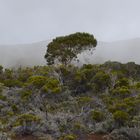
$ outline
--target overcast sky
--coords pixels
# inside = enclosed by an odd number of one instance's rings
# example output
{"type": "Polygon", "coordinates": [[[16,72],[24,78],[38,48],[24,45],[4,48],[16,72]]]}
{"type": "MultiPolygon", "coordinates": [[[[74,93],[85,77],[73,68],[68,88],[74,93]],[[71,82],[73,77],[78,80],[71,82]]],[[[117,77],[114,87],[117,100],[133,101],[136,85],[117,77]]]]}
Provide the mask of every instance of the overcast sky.
{"type": "Polygon", "coordinates": [[[68,34],[79,31],[80,32],[88,32],[93,34],[98,40],[103,41],[107,41],[122,40],[132,38],[136,38],[140,37],[140,0],[0,0],[0,44],[9,44],[26,43],[39,42],[37,41],[47,40],[57,36],[68,34]]]}

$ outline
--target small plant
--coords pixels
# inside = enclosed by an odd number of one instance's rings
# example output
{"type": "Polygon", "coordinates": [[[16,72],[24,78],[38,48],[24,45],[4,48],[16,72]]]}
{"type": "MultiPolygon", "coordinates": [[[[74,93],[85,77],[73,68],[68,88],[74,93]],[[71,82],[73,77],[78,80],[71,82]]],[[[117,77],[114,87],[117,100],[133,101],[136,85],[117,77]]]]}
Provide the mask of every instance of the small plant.
{"type": "Polygon", "coordinates": [[[7,97],[2,95],[1,93],[0,96],[0,100],[6,101],[7,99],[7,97]]]}
{"type": "Polygon", "coordinates": [[[4,85],[3,83],[0,83],[0,93],[3,91],[4,85]]]}
{"type": "Polygon", "coordinates": [[[23,91],[25,90],[21,91],[20,95],[21,93],[21,99],[26,100],[32,95],[32,91],[28,90],[23,91]]]}
{"type": "Polygon", "coordinates": [[[18,107],[14,104],[13,103],[12,108],[13,112],[17,112],[18,111],[18,107]]]}
{"type": "Polygon", "coordinates": [[[112,89],[112,94],[119,97],[124,98],[128,97],[131,93],[128,87],[122,86],[123,87],[119,87],[113,90],[112,89]]]}
{"type": "Polygon", "coordinates": [[[79,97],[78,99],[78,103],[81,104],[85,104],[91,102],[93,99],[90,97],[84,96],[86,97],[79,97]]]}
{"type": "Polygon", "coordinates": [[[94,120],[98,122],[103,121],[105,117],[103,112],[102,112],[98,110],[95,110],[91,112],[91,118],[94,120]]]}
{"type": "Polygon", "coordinates": [[[22,87],[23,85],[23,83],[18,80],[14,79],[7,79],[5,80],[4,81],[4,85],[7,87],[22,87]]]}
{"type": "Polygon", "coordinates": [[[17,122],[21,125],[29,124],[30,123],[35,122],[39,122],[40,120],[40,118],[35,115],[31,114],[22,114],[21,116],[20,114],[17,120],[17,122]]]}
{"type": "Polygon", "coordinates": [[[104,72],[102,71],[98,71],[100,72],[97,72],[95,76],[94,76],[92,80],[94,89],[98,91],[102,91],[105,90],[105,89],[110,87],[111,81],[110,76],[104,72]]]}
{"type": "Polygon", "coordinates": [[[76,140],[77,138],[75,135],[71,134],[64,136],[59,139],[60,140],[76,140]]]}
{"type": "Polygon", "coordinates": [[[43,87],[43,91],[47,93],[52,93],[57,94],[61,92],[62,90],[62,88],[59,81],[57,79],[53,78],[49,78],[46,82],[46,83],[43,87]]]}
{"type": "Polygon", "coordinates": [[[137,89],[140,89],[140,82],[137,82],[135,85],[136,90],[137,89]]]}
{"type": "Polygon", "coordinates": [[[45,85],[45,84],[47,80],[48,79],[44,76],[33,76],[29,77],[29,78],[27,82],[27,85],[32,86],[36,88],[40,88],[45,85]]]}
{"type": "Polygon", "coordinates": [[[118,110],[118,112],[117,110],[114,114],[113,112],[113,117],[115,121],[121,125],[125,124],[125,121],[126,123],[129,119],[129,114],[123,111],[118,110]]]}

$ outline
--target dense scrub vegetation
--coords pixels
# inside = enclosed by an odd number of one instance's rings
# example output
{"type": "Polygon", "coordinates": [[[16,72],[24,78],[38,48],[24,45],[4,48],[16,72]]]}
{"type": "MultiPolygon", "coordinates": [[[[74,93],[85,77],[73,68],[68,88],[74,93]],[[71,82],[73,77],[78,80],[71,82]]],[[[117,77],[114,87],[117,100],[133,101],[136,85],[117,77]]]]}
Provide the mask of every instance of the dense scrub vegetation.
{"type": "Polygon", "coordinates": [[[84,65],[80,68],[72,65],[46,66],[36,66],[32,68],[4,69],[0,66],[0,131],[9,134],[10,136],[19,135],[36,135],[45,139],[49,138],[63,140],[76,140],[92,132],[105,134],[110,140],[138,140],[140,137],[140,72],[140,66],[132,62],[126,64],[122,64],[118,62],[107,62],[101,65],[92,65],[90,64],[84,65]]]}

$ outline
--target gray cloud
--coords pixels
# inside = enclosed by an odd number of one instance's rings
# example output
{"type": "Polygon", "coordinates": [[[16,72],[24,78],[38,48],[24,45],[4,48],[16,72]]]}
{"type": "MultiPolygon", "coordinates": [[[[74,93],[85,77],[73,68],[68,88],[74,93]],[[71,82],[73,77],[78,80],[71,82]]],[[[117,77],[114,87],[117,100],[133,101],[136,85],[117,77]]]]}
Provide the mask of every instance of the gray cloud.
{"type": "Polygon", "coordinates": [[[0,44],[11,44],[36,42],[41,40],[45,40],[59,35],[63,35],[78,31],[90,32],[94,34],[98,40],[108,41],[119,40],[130,38],[140,37],[139,24],[140,26],[140,16],[139,18],[140,8],[139,10],[140,0],[0,0],[0,44]]]}

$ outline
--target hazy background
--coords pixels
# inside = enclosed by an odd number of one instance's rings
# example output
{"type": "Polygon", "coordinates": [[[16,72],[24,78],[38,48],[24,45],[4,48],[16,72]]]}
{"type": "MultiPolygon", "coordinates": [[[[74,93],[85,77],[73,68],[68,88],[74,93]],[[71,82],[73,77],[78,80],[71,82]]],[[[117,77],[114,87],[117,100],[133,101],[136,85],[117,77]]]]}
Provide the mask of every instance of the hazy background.
{"type": "Polygon", "coordinates": [[[88,32],[94,34],[97,39],[101,41],[107,41],[124,40],[124,39],[140,37],[140,32],[139,28],[140,24],[140,7],[139,9],[140,4],[140,0],[0,0],[0,44],[13,44],[30,43],[50,39],[56,36],[63,35],[78,31],[84,32],[88,32]]]}
{"type": "MultiPolygon", "coordinates": [[[[113,42],[98,42],[98,44],[96,48],[93,52],[93,54],[90,54],[92,53],[88,51],[81,53],[83,54],[78,55],[80,62],[76,64],[81,65],[84,63],[90,63],[94,64],[99,63],[103,63],[106,61],[118,61],[123,63],[132,62],[132,61],[136,63],[140,64],[140,53],[139,55],[140,49],[140,39],[130,39],[132,40],[128,40],[113,42]]],[[[0,64],[7,68],[12,67],[27,66],[42,65],[46,65],[46,61],[45,61],[44,57],[46,50],[46,44],[48,43],[48,39],[47,41],[43,41],[36,43],[28,44],[16,45],[12,45],[0,46],[0,64]]]]}

